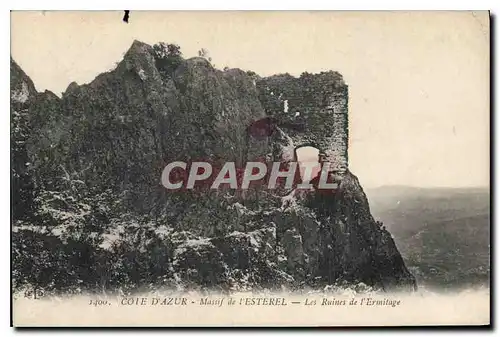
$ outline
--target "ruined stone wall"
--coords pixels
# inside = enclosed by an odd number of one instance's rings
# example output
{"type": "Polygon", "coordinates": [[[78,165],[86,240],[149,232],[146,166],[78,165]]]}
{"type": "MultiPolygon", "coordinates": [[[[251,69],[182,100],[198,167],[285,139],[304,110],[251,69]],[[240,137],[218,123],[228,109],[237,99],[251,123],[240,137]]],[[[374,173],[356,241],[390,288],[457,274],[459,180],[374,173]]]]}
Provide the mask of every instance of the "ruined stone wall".
{"type": "Polygon", "coordinates": [[[326,113],[332,117],[333,123],[332,133],[328,141],[327,139],[328,144],[325,149],[325,153],[328,160],[333,163],[336,168],[342,173],[347,169],[348,165],[348,91],[346,87],[346,90],[338,94],[332,95],[331,101],[326,113]]]}
{"type": "Polygon", "coordinates": [[[317,74],[304,73],[298,78],[287,74],[268,77],[258,81],[257,86],[259,93],[259,98],[267,114],[274,117],[277,125],[286,135],[288,144],[283,147],[282,159],[294,158],[295,149],[304,146],[312,146],[318,148],[320,152],[332,165],[333,171],[344,173],[348,166],[348,88],[340,74],[336,72],[330,71],[317,74]]]}

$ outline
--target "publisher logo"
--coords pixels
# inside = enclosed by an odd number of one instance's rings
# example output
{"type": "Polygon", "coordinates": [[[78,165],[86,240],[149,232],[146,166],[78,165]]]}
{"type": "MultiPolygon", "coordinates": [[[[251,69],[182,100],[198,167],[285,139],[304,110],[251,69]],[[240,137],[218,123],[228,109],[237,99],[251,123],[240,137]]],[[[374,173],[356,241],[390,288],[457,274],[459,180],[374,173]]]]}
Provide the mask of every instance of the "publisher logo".
{"type": "Polygon", "coordinates": [[[36,299],[41,299],[45,294],[43,290],[39,288],[35,287],[34,288],[30,288],[28,289],[24,292],[24,296],[25,298],[36,299]]]}

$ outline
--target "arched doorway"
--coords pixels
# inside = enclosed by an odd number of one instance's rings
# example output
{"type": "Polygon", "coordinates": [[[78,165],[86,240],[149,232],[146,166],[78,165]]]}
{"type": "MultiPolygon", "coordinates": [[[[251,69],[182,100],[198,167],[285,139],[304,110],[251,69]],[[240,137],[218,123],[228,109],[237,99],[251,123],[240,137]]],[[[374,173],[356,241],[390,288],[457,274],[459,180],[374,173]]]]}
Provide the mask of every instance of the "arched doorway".
{"type": "Polygon", "coordinates": [[[300,172],[300,176],[303,182],[308,182],[318,176],[321,170],[319,162],[319,157],[320,151],[317,147],[310,145],[303,145],[295,148],[295,158],[298,164],[297,168],[300,172]],[[307,172],[307,167],[310,167],[309,172],[307,172]]]}

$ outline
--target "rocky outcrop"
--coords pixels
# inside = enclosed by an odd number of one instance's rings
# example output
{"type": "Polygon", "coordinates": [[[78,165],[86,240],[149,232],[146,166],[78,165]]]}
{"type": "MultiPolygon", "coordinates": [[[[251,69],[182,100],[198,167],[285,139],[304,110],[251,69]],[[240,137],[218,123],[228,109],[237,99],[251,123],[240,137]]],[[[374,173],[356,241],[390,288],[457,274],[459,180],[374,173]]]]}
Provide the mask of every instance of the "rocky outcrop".
{"type": "Polygon", "coordinates": [[[44,283],[38,278],[47,267],[68,276],[62,288],[84,279],[88,287],[122,287],[139,288],[147,284],[166,284],[180,288],[213,288],[221,290],[322,288],[334,284],[365,284],[375,289],[390,290],[396,289],[413,290],[416,286],[402,259],[390,234],[372,218],[366,197],[356,177],[347,170],[347,87],[339,73],[304,74],[299,78],[284,75],[262,78],[237,69],[217,70],[204,58],[184,59],[177,54],[159,56],[157,48],[135,41],[116,68],[100,75],[89,84],[71,83],[60,98],[50,92],[36,93],[32,80],[11,60],[11,112],[13,116],[14,178],[15,242],[27,246],[27,230],[33,232],[34,256],[41,250],[54,259],[51,263],[29,260],[22,254],[14,258],[14,268],[37,268],[41,271],[24,275],[32,283],[44,283]],[[314,145],[337,165],[334,169],[339,188],[328,193],[287,191],[283,194],[259,188],[242,193],[226,190],[168,191],[160,185],[161,173],[167,162],[204,160],[216,165],[233,160],[239,165],[255,158],[287,161],[296,160],[289,152],[302,145],[314,145]],[[272,126],[260,136],[248,136],[250,127],[261,120],[272,126]],[[75,257],[73,244],[88,255],[75,257]],[[288,108],[281,110],[285,100],[288,108]]]}
{"type": "Polygon", "coordinates": [[[96,188],[111,188],[121,192],[126,191],[130,206],[140,211],[148,210],[151,204],[164,202],[165,190],[160,185],[161,172],[166,164],[173,161],[207,160],[213,162],[229,160],[243,162],[246,143],[246,125],[264,116],[264,111],[258,99],[256,89],[249,77],[242,70],[221,71],[213,68],[209,62],[201,57],[184,60],[166,77],[156,66],[154,51],[151,46],[135,41],[115,70],[100,75],[89,84],[79,86],[73,82],[60,99],[52,98],[41,101],[32,113],[37,122],[28,148],[33,161],[35,178],[53,188],[61,176],[67,173],[72,174],[96,188]]]}
{"type": "Polygon", "coordinates": [[[377,285],[386,290],[411,290],[416,289],[416,281],[406,267],[391,235],[381,224],[373,219],[366,196],[357,178],[348,171],[343,178],[337,191],[332,195],[321,194],[310,196],[306,202],[312,209],[321,209],[318,216],[327,224],[328,230],[322,233],[317,233],[326,241],[320,250],[324,254],[323,261],[327,261],[326,265],[320,266],[318,272],[328,271],[327,278],[331,280],[353,282],[360,281],[369,285],[377,285]]]}
{"type": "Polygon", "coordinates": [[[32,130],[29,109],[36,100],[38,94],[32,81],[12,58],[10,60],[10,94],[11,132],[11,176],[12,198],[11,202],[12,214],[15,218],[24,218],[26,212],[32,212],[34,200],[33,196],[30,192],[33,188],[33,180],[30,171],[31,160],[28,155],[27,148],[27,143],[33,133],[32,130]]]}

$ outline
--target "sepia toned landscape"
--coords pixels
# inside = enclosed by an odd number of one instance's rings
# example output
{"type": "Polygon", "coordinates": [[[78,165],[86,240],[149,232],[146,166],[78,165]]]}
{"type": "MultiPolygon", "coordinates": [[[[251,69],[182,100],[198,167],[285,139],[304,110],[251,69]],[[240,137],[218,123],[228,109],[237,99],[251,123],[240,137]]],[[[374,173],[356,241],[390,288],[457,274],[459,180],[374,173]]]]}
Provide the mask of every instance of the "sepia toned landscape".
{"type": "MultiPolygon", "coordinates": [[[[99,308],[114,322],[126,325],[127,318],[140,325],[141,316],[134,317],[131,308],[169,306],[169,299],[178,310],[168,325],[189,324],[189,316],[180,307],[196,306],[192,314],[207,319],[204,307],[269,307],[282,325],[303,305],[318,313],[311,322],[328,325],[326,308],[337,310],[333,325],[357,325],[352,309],[358,306],[366,318],[363,324],[384,325],[387,311],[415,307],[414,319],[400,315],[401,325],[429,324],[437,314],[422,309],[441,300],[450,316],[443,315],[443,324],[465,323],[466,312],[449,310],[464,296],[477,308],[472,324],[485,324],[489,319],[490,269],[490,222],[488,76],[487,65],[489,21],[488,12],[394,13],[279,12],[241,13],[130,12],[126,23],[121,12],[13,12],[10,69],[11,156],[12,290],[17,316],[34,306],[24,322],[43,322],[43,312],[82,302],[93,321],[100,321],[99,308]],[[239,179],[248,164],[259,162],[269,170],[244,188],[239,179]],[[291,24],[301,19],[302,31],[291,24]],[[311,162],[314,167],[309,177],[305,172],[311,162]],[[123,317],[109,310],[119,307],[123,317]],[[368,310],[381,310],[383,318],[368,310]]],[[[162,321],[150,313],[147,323],[160,326],[162,321]]],[[[247,312],[234,320],[245,325],[247,312]]]]}

